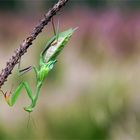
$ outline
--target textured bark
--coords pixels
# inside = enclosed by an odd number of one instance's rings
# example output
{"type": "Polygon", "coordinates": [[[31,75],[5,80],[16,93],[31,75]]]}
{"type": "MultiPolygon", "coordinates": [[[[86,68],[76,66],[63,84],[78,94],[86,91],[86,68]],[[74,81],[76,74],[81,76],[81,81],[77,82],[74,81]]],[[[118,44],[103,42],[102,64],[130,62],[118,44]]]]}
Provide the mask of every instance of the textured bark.
{"type": "Polygon", "coordinates": [[[22,55],[24,55],[27,51],[27,50],[29,47],[39,34],[40,33],[41,33],[43,28],[45,27],[43,26],[46,26],[53,16],[56,15],[57,12],[65,5],[68,0],[59,0],[58,3],[55,4],[44,16],[44,17],[33,30],[29,36],[24,40],[23,41],[20,45],[21,46],[17,49],[16,50],[11,58],[7,61],[6,66],[4,69],[2,69],[0,76],[0,89],[1,87],[4,83],[6,81],[7,81],[8,76],[11,74],[14,67],[19,61],[22,55]]]}

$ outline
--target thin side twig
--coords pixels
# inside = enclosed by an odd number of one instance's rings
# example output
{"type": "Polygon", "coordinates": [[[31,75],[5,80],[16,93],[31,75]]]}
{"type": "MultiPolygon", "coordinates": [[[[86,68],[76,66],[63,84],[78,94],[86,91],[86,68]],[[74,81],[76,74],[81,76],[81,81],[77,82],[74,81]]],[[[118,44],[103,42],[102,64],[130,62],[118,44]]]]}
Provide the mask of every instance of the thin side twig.
{"type": "Polygon", "coordinates": [[[27,51],[27,50],[29,47],[39,34],[40,33],[41,33],[43,28],[45,27],[43,26],[46,26],[53,16],[56,15],[57,12],[65,5],[68,0],[59,0],[44,16],[44,17],[33,30],[27,38],[21,43],[19,48],[15,50],[14,55],[7,61],[6,66],[4,69],[2,69],[0,76],[0,89],[1,87],[4,83],[6,81],[7,81],[8,76],[11,74],[14,67],[19,61],[19,60],[23,54],[24,55],[27,51]]]}

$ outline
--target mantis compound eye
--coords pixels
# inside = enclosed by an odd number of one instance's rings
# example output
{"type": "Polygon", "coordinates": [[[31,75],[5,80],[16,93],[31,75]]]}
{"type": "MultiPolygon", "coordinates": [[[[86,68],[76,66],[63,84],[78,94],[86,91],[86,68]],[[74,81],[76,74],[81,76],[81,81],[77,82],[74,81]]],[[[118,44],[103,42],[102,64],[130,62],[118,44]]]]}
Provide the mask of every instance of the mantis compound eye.
{"type": "Polygon", "coordinates": [[[24,107],[24,110],[30,113],[31,112],[33,111],[33,108],[31,107],[24,107]]]}

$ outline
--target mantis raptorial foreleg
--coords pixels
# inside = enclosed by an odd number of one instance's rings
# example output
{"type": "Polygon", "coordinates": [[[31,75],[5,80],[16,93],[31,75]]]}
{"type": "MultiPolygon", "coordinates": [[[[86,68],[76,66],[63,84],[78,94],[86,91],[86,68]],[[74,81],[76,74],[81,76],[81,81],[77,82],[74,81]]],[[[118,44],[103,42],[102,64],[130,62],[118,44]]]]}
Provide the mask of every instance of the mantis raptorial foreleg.
{"type": "MultiPolygon", "coordinates": [[[[20,94],[22,89],[25,88],[26,91],[31,101],[31,105],[29,107],[25,107],[25,110],[29,112],[31,112],[33,107],[35,106],[38,95],[42,84],[41,83],[37,83],[37,86],[35,94],[33,95],[30,87],[28,83],[26,82],[21,82],[14,92],[13,91],[11,96],[11,92],[9,93],[5,92],[7,93],[4,93],[4,98],[5,96],[6,102],[7,102],[9,106],[13,106],[15,103],[17,99],[20,94]]],[[[38,71],[36,67],[32,67],[35,72],[36,76],[37,79],[38,71]]]]}
{"type": "Polygon", "coordinates": [[[33,97],[32,92],[28,83],[26,82],[24,82],[20,83],[20,84],[14,92],[12,93],[11,98],[9,96],[11,95],[9,94],[10,95],[5,94],[5,98],[9,106],[13,106],[15,103],[17,99],[20,94],[22,89],[25,88],[26,91],[28,95],[32,102],[33,102],[33,97]]]}

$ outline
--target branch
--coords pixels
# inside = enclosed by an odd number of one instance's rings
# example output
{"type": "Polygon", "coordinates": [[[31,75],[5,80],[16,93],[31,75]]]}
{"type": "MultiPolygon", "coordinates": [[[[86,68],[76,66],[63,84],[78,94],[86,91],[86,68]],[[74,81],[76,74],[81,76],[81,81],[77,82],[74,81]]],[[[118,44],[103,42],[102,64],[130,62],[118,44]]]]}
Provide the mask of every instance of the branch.
{"type": "Polygon", "coordinates": [[[65,5],[68,0],[59,0],[58,3],[57,3],[52,7],[53,8],[49,10],[48,13],[45,14],[44,17],[39,23],[33,30],[27,38],[21,43],[19,48],[15,50],[14,54],[9,60],[8,62],[7,60],[6,67],[3,69],[2,70],[0,76],[0,89],[1,87],[4,83],[6,81],[7,81],[8,76],[11,74],[14,67],[19,61],[19,60],[23,54],[24,55],[27,51],[27,50],[29,47],[39,34],[40,33],[41,33],[43,28],[45,27],[43,26],[46,26],[53,16],[56,15],[57,12],[65,5]]]}

